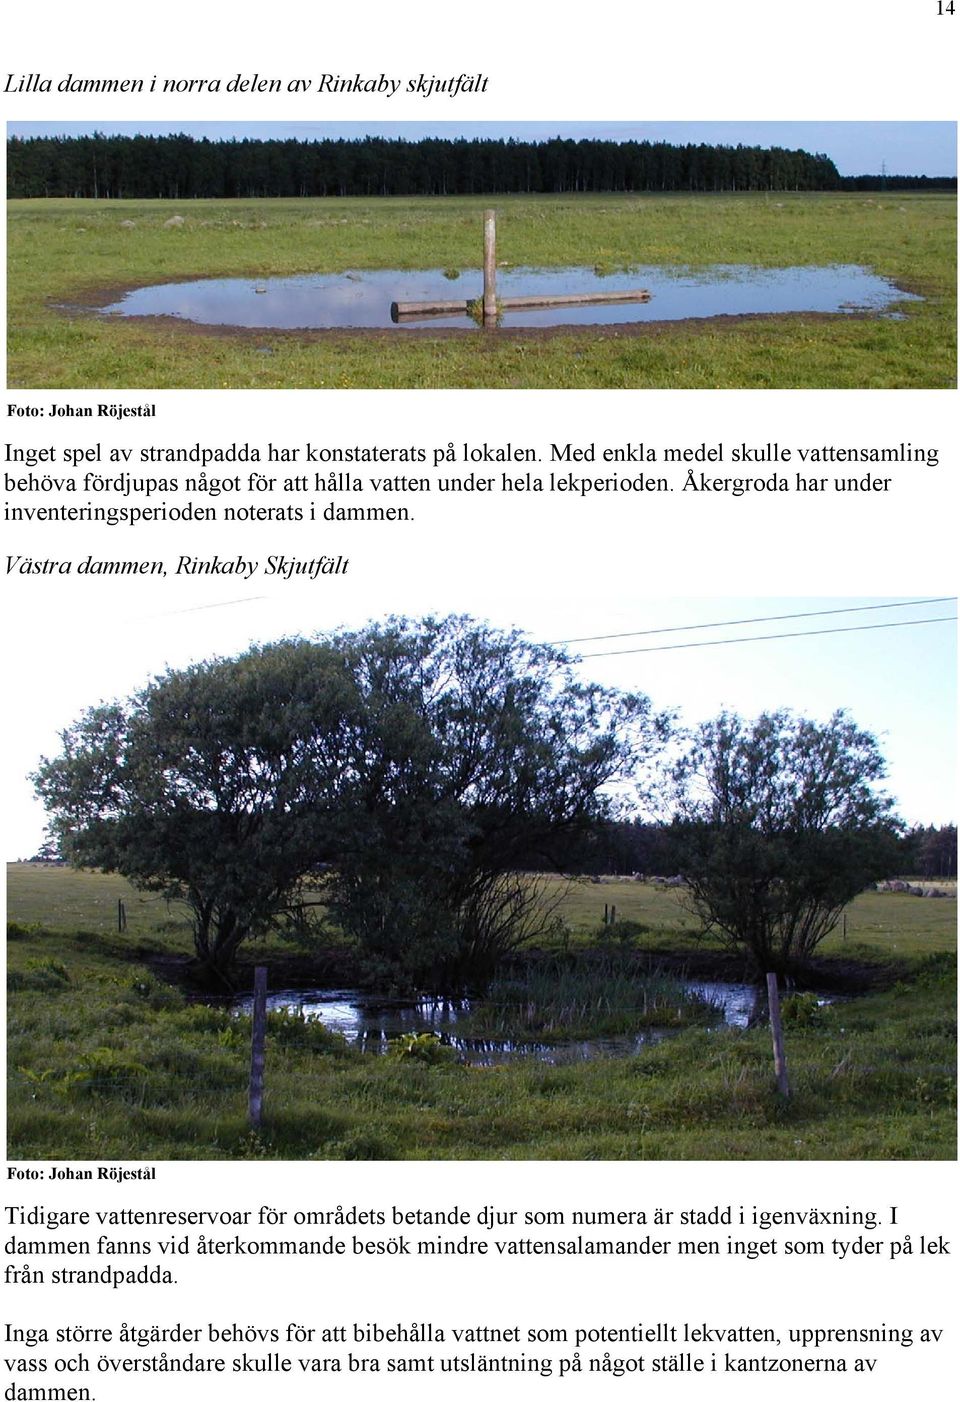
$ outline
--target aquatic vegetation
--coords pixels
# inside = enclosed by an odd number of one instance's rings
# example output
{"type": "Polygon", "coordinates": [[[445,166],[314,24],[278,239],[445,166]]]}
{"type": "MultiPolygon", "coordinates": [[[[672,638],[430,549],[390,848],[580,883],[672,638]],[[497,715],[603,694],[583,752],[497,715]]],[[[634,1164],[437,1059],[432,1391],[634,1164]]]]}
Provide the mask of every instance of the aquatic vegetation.
{"type": "Polygon", "coordinates": [[[517,1041],[609,1036],[649,1028],[712,1024],[723,1020],[723,1010],[663,971],[640,973],[615,959],[560,959],[539,963],[495,980],[468,1016],[458,1021],[457,1032],[460,1037],[495,1037],[517,1041]]]}

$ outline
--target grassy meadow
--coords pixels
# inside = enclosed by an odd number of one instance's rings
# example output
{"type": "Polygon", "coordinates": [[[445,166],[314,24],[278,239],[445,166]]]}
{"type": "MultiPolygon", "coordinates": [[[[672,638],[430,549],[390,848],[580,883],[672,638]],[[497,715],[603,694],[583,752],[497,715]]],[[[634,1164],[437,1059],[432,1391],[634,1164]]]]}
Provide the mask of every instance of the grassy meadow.
{"type": "MultiPolygon", "coordinates": [[[[190,947],[189,929],[179,910],[137,893],[118,877],[16,863],[8,869],[8,1155],[13,1158],[244,1159],[933,1159],[955,1157],[955,982],[956,902],[870,891],[852,904],[846,926],[823,946],[823,978],[856,976],[866,992],[823,1008],[804,995],[785,1002],[787,1049],[793,1096],[785,1102],[775,1092],[768,1029],[717,1028],[689,1009],[676,1008],[676,1033],[630,1057],[555,1067],[533,1062],[470,1068],[443,1056],[365,1056],[317,1024],[272,1014],[268,1031],[265,1122],[257,1135],[245,1124],[250,1022],[188,998],[169,976],[190,947]],[[116,932],[118,897],[126,902],[127,931],[116,932]]],[[[695,923],[674,892],[627,881],[577,882],[566,896],[556,952],[597,951],[604,960],[702,956],[695,923]],[[601,934],[603,903],[616,903],[620,926],[601,934]]],[[[282,987],[286,947],[268,942],[247,953],[271,967],[271,986],[282,987]]]]}
{"type": "Polygon", "coordinates": [[[950,195],[885,194],[505,197],[498,199],[498,258],[512,265],[600,265],[613,269],[639,263],[699,266],[744,263],[768,267],[849,263],[867,266],[927,300],[903,305],[903,318],[801,315],[668,323],[634,333],[580,327],[548,335],[504,329],[484,334],[421,331],[341,332],[202,331],[171,320],[107,320],[90,311],[66,313],[59,304],[95,307],[138,285],[215,276],[267,276],[379,268],[473,268],[480,262],[481,214],[486,198],[169,201],[12,200],[8,202],[8,384],[10,388],[513,388],[948,387],[956,385],[956,199],[950,195]],[[183,224],[164,227],[177,214],[183,224]]]}

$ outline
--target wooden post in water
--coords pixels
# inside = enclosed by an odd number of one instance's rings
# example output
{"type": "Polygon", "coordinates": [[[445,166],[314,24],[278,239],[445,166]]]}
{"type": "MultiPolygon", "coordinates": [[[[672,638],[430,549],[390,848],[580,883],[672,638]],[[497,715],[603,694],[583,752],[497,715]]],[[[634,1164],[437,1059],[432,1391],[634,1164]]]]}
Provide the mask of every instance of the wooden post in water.
{"type": "Polygon", "coordinates": [[[787,1073],[777,978],[776,973],[768,973],[766,976],[770,1022],[774,1054],[774,1059],[778,1090],[783,1097],[789,1097],[790,1091],[787,1073]]]}
{"type": "Polygon", "coordinates": [[[267,968],[258,965],[255,969],[254,995],[252,1021],[252,1041],[249,1098],[249,1121],[252,1128],[258,1131],[261,1124],[264,1080],[267,978],[267,968]]]}
{"type": "Polygon", "coordinates": [[[496,215],[494,210],[489,209],[484,212],[484,250],[483,273],[483,318],[485,324],[495,324],[497,316],[496,281],[496,215]]]}
{"type": "MultiPolygon", "coordinates": [[[[484,237],[482,319],[484,326],[495,326],[501,311],[627,302],[647,302],[652,294],[646,289],[577,293],[561,295],[533,295],[498,299],[496,289],[496,211],[488,208],[484,213],[484,237]]],[[[391,307],[391,320],[396,323],[406,318],[435,316],[476,315],[475,304],[459,300],[438,300],[430,302],[392,302],[391,307]]]]}

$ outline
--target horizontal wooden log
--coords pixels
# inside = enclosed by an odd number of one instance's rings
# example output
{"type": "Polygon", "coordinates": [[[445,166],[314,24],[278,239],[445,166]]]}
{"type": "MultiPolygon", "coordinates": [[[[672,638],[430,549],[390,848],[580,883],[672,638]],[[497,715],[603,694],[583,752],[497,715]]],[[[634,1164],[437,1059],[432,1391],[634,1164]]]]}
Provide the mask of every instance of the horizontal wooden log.
{"type": "MultiPolygon", "coordinates": [[[[519,297],[505,297],[498,299],[498,308],[503,311],[526,309],[543,309],[582,305],[645,302],[651,300],[651,294],[647,288],[621,291],[598,291],[557,295],[534,295],[519,297]]],[[[395,302],[391,304],[391,317],[395,322],[404,317],[467,315],[469,304],[463,301],[436,301],[432,302],[395,302]]]]}
{"type": "Polygon", "coordinates": [[[466,315],[468,304],[464,299],[459,301],[411,302],[392,302],[391,307],[391,318],[395,321],[404,316],[457,315],[466,315]]]}
{"type": "Polygon", "coordinates": [[[499,299],[499,305],[503,310],[545,308],[578,305],[642,302],[649,301],[651,297],[649,290],[643,289],[624,291],[599,291],[576,294],[508,297],[499,299]]]}

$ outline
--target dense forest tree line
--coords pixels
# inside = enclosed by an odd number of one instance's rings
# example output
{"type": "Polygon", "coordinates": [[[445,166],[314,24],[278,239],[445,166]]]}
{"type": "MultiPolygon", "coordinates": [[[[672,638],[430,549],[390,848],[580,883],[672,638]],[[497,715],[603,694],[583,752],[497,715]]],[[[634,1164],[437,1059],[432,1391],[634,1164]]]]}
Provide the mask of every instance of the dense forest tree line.
{"type": "MultiPolygon", "coordinates": [[[[546,863],[575,874],[598,875],[606,874],[660,876],[669,878],[682,871],[683,863],[679,829],[668,823],[657,823],[638,819],[634,821],[609,822],[574,849],[529,853],[526,863],[532,870],[546,863]]],[[[904,830],[897,839],[896,870],[900,876],[933,880],[955,880],[957,876],[957,827],[951,824],[942,826],[922,825],[904,830]]]]}
{"type": "Polygon", "coordinates": [[[427,138],[416,142],[372,137],[355,140],[198,140],[186,135],[93,136],[8,139],[8,197],[163,198],[171,199],[327,196],[454,195],[776,191],[834,191],[845,186],[829,156],[779,148],[559,139],[540,142],[427,138]]]}
{"type": "Polygon", "coordinates": [[[930,825],[913,827],[900,837],[901,873],[928,879],[956,879],[958,856],[956,825],[946,825],[939,827],[930,825]]]}
{"type": "Polygon", "coordinates": [[[957,176],[932,177],[924,175],[919,176],[897,175],[882,173],[842,177],[839,188],[845,191],[875,191],[932,192],[940,191],[955,192],[957,188],[957,176]]]}

